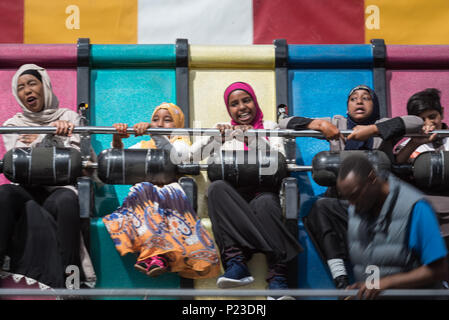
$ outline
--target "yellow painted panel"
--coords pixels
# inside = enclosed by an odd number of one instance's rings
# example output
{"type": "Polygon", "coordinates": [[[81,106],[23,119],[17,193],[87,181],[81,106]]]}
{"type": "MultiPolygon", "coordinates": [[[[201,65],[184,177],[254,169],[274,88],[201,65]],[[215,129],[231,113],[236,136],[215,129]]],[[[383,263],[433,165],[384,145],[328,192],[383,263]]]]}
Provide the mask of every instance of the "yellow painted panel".
{"type": "MultiPolygon", "coordinates": [[[[218,122],[229,122],[230,118],[226,109],[223,96],[225,90],[228,85],[237,81],[241,81],[249,83],[253,88],[256,94],[260,106],[264,114],[264,120],[276,121],[276,109],[275,74],[273,70],[246,70],[224,69],[220,70],[206,69],[192,69],[190,73],[190,117],[191,121],[190,126],[196,128],[209,128],[218,122]]],[[[254,283],[242,288],[265,289],[267,285],[265,280],[267,269],[265,256],[261,254],[255,254],[248,264],[250,271],[255,279],[254,283]]],[[[206,172],[201,175],[195,177],[198,187],[198,213],[206,227],[209,225],[208,230],[212,233],[207,211],[207,198],[206,196],[209,183],[206,172]]],[[[195,280],[195,288],[202,289],[216,289],[216,278],[212,279],[205,279],[195,280]]],[[[259,299],[263,297],[252,297],[252,299],[259,299]]],[[[243,299],[239,297],[235,299],[243,299]]]]}
{"type": "Polygon", "coordinates": [[[211,46],[191,45],[189,48],[189,64],[190,68],[243,68],[248,69],[267,68],[274,68],[275,62],[275,51],[274,46],[270,45],[235,46],[211,46]]]}
{"type": "Polygon", "coordinates": [[[137,0],[44,0],[25,0],[24,19],[24,43],[76,43],[78,38],[90,38],[90,43],[101,44],[137,44],[137,0]]]}
{"type": "MultiPolygon", "coordinates": [[[[212,128],[217,122],[229,122],[230,118],[225,105],[223,95],[226,88],[229,84],[238,81],[248,82],[253,88],[257,96],[259,105],[263,112],[265,120],[276,121],[276,110],[275,75],[274,71],[268,70],[217,70],[197,69],[190,71],[190,120],[191,118],[190,127],[197,128],[212,128]]],[[[208,184],[207,175],[203,171],[202,175],[195,177],[198,185],[198,214],[202,217],[207,217],[207,202],[205,196],[208,184]]]]}
{"type": "Polygon", "coordinates": [[[379,38],[384,39],[386,44],[408,44],[412,45],[439,44],[449,44],[449,1],[445,0],[372,0],[365,0],[365,42],[369,43],[370,39],[379,38]]]}
{"type": "Polygon", "coordinates": [[[276,121],[276,107],[275,74],[274,70],[242,70],[228,69],[224,70],[202,69],[192,69],[189,74],[190,100],[190,113],[191,125],[200,126],[192,121],[200,121],[203,128],[212,126],[218,122],[229,122],[230,118],[225,105],[223,94],[227,86],[236,81],[241,81],[249,83],[253,88],[257,97],[260,106],[264,114],[264,120],[276,121]]]}

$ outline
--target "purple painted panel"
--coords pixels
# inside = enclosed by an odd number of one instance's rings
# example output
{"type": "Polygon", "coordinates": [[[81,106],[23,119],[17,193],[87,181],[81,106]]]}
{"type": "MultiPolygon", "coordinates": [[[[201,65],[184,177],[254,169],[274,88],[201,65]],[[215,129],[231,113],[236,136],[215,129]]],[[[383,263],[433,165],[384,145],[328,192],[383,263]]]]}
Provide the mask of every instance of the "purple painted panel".
{"type": "Polygon", "coordinates": [[[389,69],[411,69],[434,68],[449,68],[449,45],[386,45],[386,67],[389,69]]]}
{"type": "MultiPolygon", "coordinates": [[[[0,124],[2,124],[16,113],[21,111],[11,92],[11,80],[14,74],[20,65],[27,63],[34,63],[47,69],[52,82],[53,89],[60,102],[60,107],[68,108],[76,111],[77,98],[76,81],[76,68],[77,58],[76,45],[40,45],[16,44],[14,45],[0,45],[0,124]]],[[[5,150],[2,139],[0,139],[0,158],[4,156],[5,150]]],[[[0,185],[9,181],[0,174],[0,185]]]]}

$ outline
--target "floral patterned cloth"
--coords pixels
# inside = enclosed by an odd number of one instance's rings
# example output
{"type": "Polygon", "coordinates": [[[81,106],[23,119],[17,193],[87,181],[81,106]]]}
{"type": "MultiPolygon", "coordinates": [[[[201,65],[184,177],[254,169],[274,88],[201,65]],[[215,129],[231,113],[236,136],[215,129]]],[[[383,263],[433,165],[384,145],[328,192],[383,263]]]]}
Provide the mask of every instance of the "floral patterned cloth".
{"type": "Polygon", "coordinates": [[[177,183],[172,183],[163,187],[158,187],[148,182],[143,182],[132,187],[122,206],[109,215],[105,216],[103,220],[113,240],[117,250],[123,255],[131,252],[138,253],[138,261],[157,255],[163,254],[169,261],[169,271],[178,273],[183,277],[196,279],[201,278],[210,278],[218,276],[220,269],[218,255],[213,241],[193,209],[181,186],[177,183]]]}

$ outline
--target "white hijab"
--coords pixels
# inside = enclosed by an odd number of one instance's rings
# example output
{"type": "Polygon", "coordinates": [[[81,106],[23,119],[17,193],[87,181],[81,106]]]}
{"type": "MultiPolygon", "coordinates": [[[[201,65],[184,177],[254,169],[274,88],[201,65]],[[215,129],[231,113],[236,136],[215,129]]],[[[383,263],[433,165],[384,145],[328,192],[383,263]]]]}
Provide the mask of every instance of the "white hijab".
{"type": "Polygon", "coordinates": [[[18,103],[21,107],[23,111],[22,113],[18,113],[13,117],[6,121],[4,125],[15,126],[44,126],[49,124],[54,121],[58,120],[64,113],[71,110],[63,108],[59,109],[59,102],[56,96],[54,95],[50,79],[45,69],[34,64],[26,64],[21,66],[12,78],[12,93],[18,103]],[[17,85],[18,79],[23,72],[30,69],[35,70],[41,75],[42,79],[44,95],[44,107],[42,111],[38,112],[32,112],[25,107],[18,96],[17,91],[17,85]]]}
{"type": "MultiPolygon", "coordinates": [[[[59,120],[67,120],[79,126],[79,115],[74,111],[64,108],[59,108],[59,102],[56,96],[54,95],[49,77],[45,69],[34,64],[25,64],[20,67],[12,78],[12,92],[16,100],[21,107],[23,111],[16,114],[11,118],[4,122],[3,126],[47,126],[52,122],[59,120]],[[41,74],[44,94],[44,107],[42,111],[38,112],[33,112],[27,109],[23,104],[17,94],[17,85],[18,79],[23,72],[30,69],[35,70],[41,74]]],[[[40,142],[46,135],[38,135],[41,137],[35,140],[32,145],[23,145],[18,142],[19,134],[4,134],[2,136],[6,150],[16,147],[32,146],[40,142]]],[[[63,139],[68,143],[75,146],[79,145],[79,135],[71,135],[73,136],[63,139]]]]}

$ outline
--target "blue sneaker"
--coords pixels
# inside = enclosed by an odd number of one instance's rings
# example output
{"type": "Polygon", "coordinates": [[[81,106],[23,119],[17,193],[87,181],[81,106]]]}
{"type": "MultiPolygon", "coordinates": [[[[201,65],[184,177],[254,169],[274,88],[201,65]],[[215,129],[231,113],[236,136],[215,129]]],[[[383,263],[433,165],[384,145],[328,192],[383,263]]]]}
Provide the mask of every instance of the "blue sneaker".
{"type": "MultiPolygon", "coordinates": [[[[288,289],[288,285],[287,280],[285,277],[279,276],[275,276],[269,281],[268,288],[270,290],[277,290],[288,289]]],[[[267,300],[295,300],[295,298],[291,296],[283,295],[285,296],[269,296],[268,295],[267,300]]]]}
{"type": "Polygon", "coordinates": [[[217,279],[217,287],[222,288],[229,288],[241,286],[249,284],[255,281],[251,275],[247,267],[244,263],[232,260],[227,263],[227,267],[225,273],[217,279]]]}

